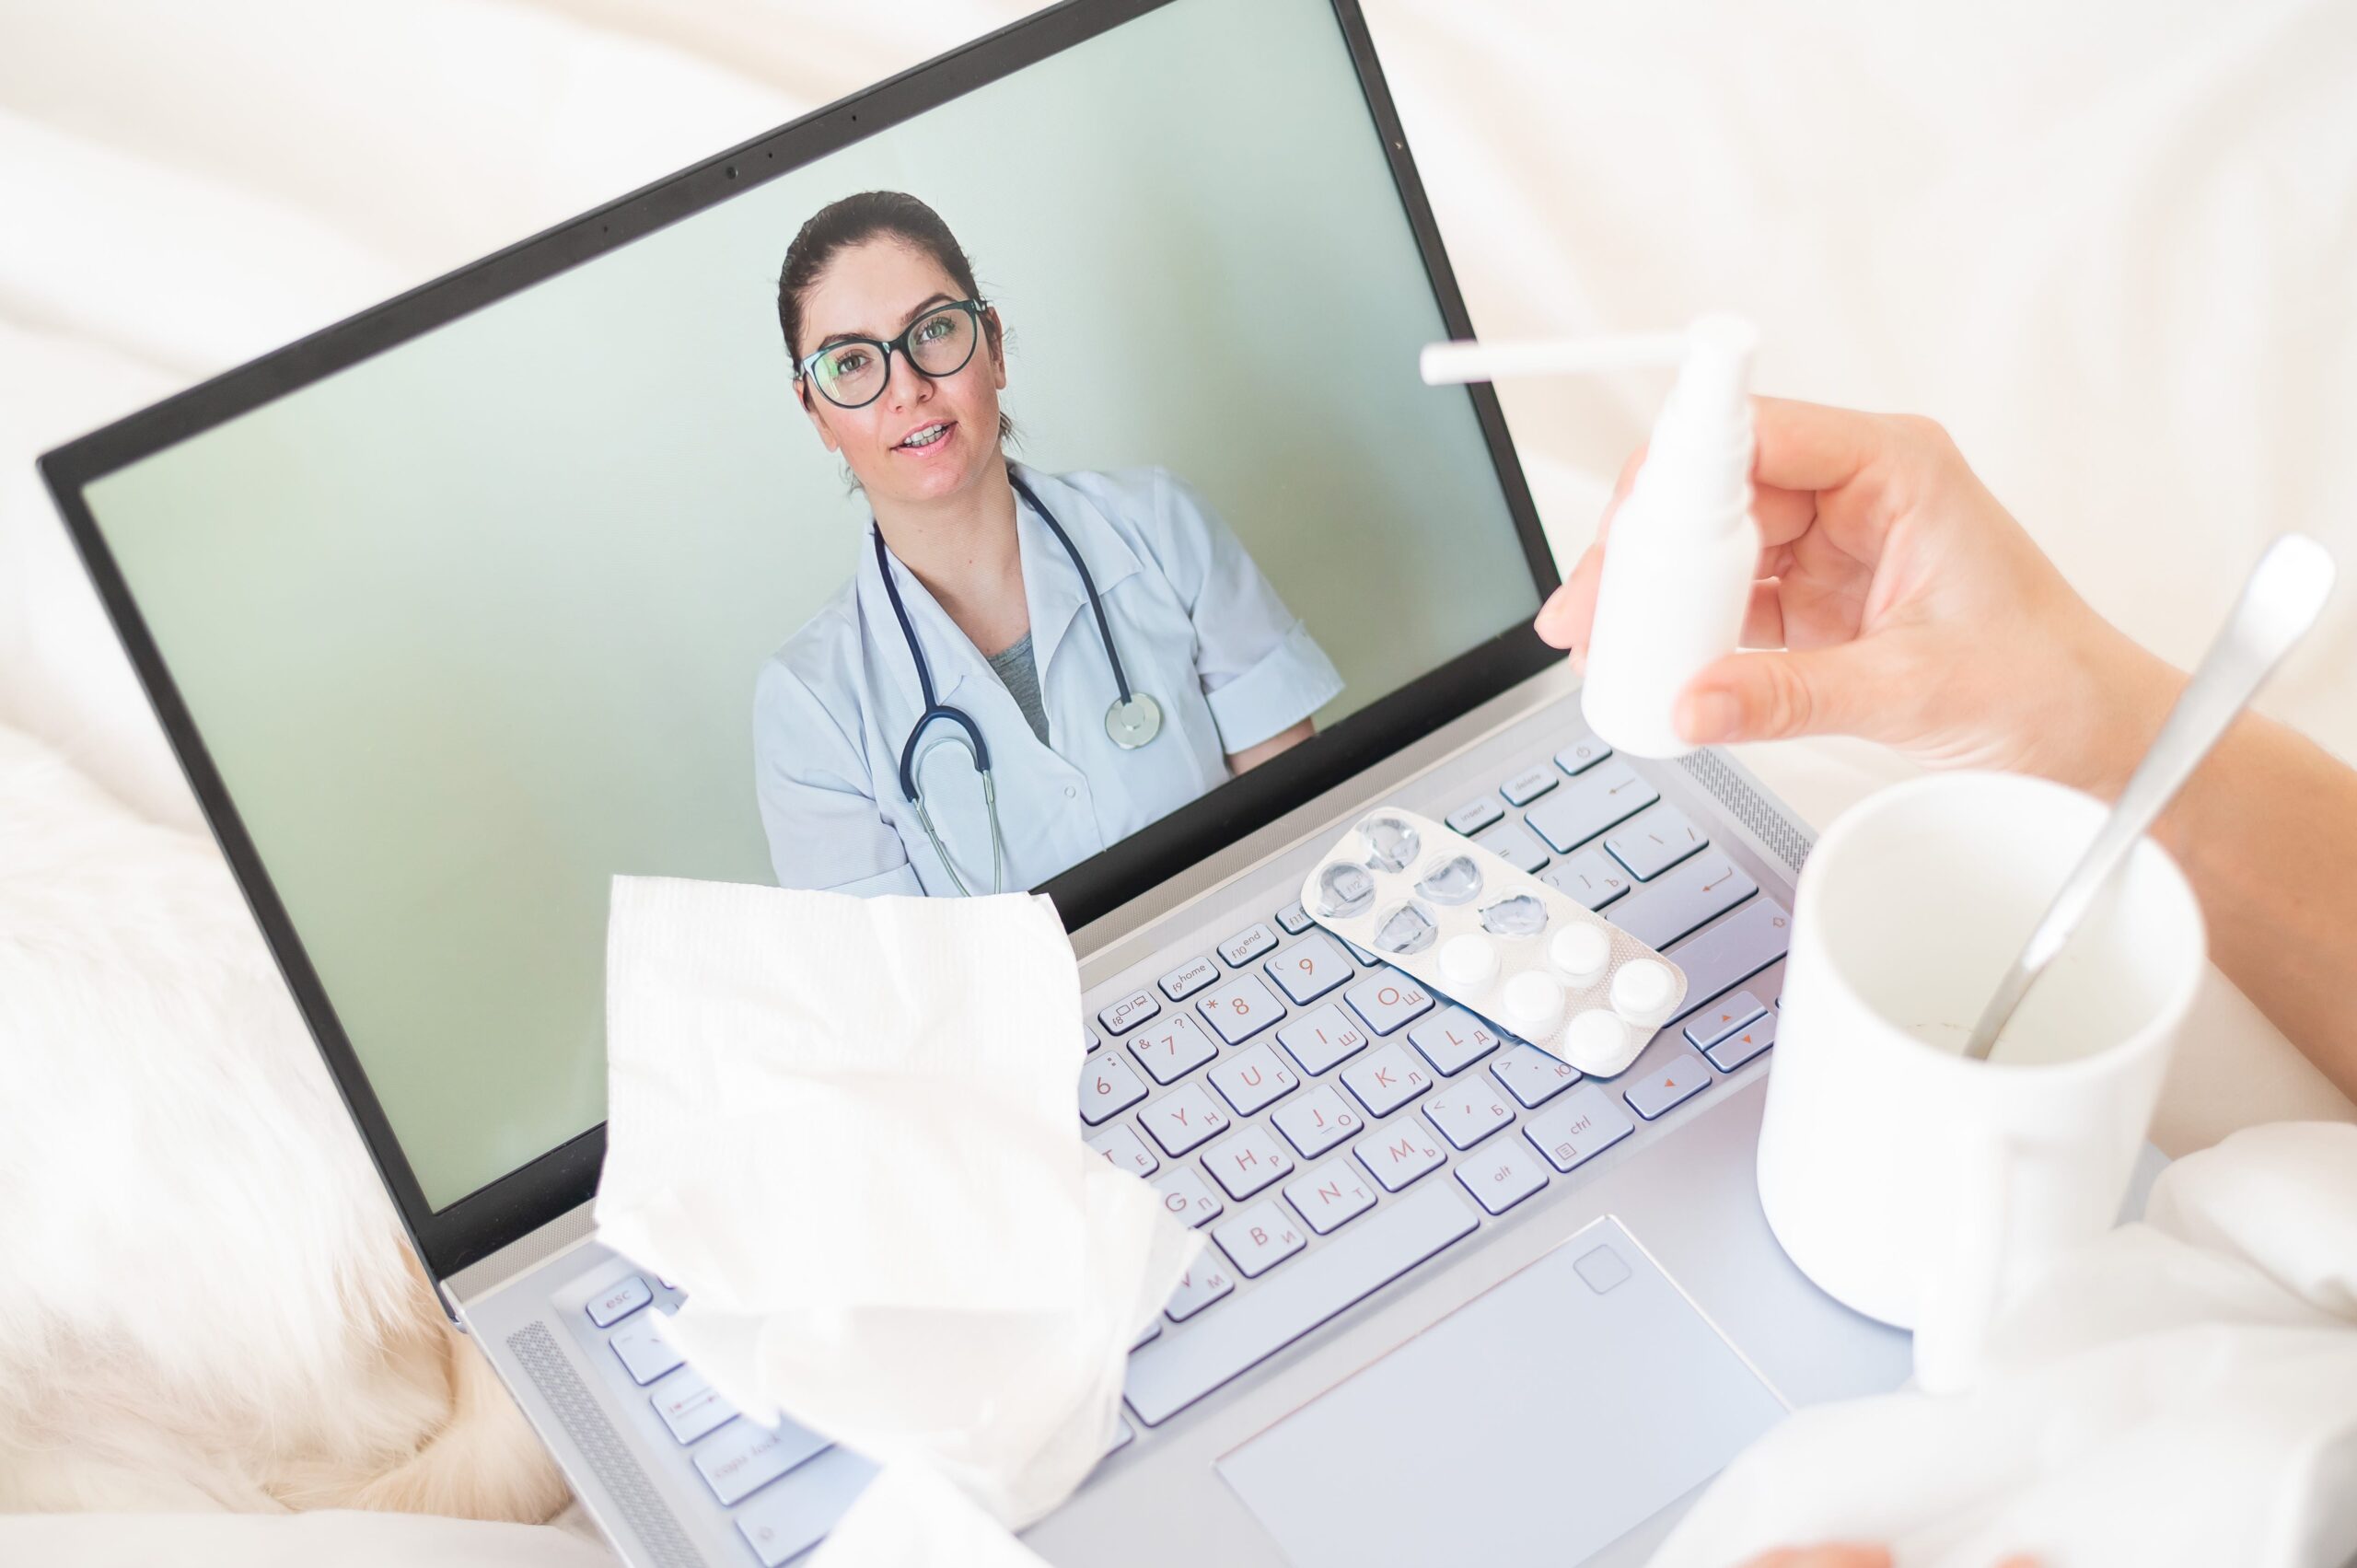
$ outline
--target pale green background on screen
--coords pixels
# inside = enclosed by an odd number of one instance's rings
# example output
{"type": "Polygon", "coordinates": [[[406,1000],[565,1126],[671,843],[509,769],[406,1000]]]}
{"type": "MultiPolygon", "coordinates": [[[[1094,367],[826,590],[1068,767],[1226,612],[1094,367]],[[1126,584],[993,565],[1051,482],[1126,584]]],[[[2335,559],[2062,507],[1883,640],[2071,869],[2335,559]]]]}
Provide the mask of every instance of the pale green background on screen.
{"type": "Polygon", "coordinates": [[[133,466],[90,487],[93,510],[431,1203],[442,1207],[603,1120],[602,942],[610,875],[772,880],[751,787],[750,694],[761,661],[849,575],[867,515],[794,403],[774,313],[775,277],[788,240],[817,207],[863,188],[910,190],[946,217],[1007,323],[1016,456],[1048,470],[1161,463],[1196,485],[1223,514],[1348,680],[1325,725],[1527,616],[1537,596],[1465,395],[1416,382],[1414,352],[1441,324],[1358,87],[1325,0],[1187,0],[133,466]]]}

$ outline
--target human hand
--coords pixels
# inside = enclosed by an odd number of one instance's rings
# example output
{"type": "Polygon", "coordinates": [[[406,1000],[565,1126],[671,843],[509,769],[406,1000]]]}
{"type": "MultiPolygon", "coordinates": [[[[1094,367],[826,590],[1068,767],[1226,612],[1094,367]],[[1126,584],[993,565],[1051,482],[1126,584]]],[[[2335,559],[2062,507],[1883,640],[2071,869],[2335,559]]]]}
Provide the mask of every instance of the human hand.
{"type": "MultiPolygon", "coordinates": [[[[1807,1548],[1785,1548],[1764,1552],[1745,1564],[1743,1568],[1892,1568],[1894,1559],[1886,1548],[1869,1545],[1828,1543],[1807,1548]]],[[[1998,1564],[1996,1568],[2038,1568],[2034,1559],[2015,1555],[1998,1564]]]]}
{"type": "MultiPolygon", "coordinates": [[[[1846,733],[1879,741],[1924,764],[2002,769],[2049,777],[2107,797],[2118,793],[2184,679],[2101,619],[2076,593],[1969,468],[1946,434],[1927,419],[1856,412],[1784,400],[1756,398],[1755,505],[1763,545],[1741,638],[1745,646],[1783,651],[1736,654],[1703,669],[1681,694],[1673,718],[1680,733],[1698,745],[1846,733]]],[[[1610,526],[1643,454],[1627,466],[1595,543],[1538,614],[1537,631],[1583,666],[1610,526]]]]}

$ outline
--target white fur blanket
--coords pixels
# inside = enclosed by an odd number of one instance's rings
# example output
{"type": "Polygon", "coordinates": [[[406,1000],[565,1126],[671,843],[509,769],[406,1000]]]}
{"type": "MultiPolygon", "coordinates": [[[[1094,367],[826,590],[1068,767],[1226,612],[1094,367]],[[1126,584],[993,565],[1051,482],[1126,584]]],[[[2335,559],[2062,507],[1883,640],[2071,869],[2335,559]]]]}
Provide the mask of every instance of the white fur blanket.
{"type": "MultiPolygon", "coordinates": [[[[249,0],[196,8],[154,0],[0,4],[0,1505],[211,1510],[392,1502],[531,1517],[548,1478],[437,1325],[332,1097],[30,471],[35,452],[1011,18],[1020,0],[876,8],[819,0],[249,0]]],[[[2166,656],[2189,663],[2265,536],[2297,526],[2357,562],[2357,333],[2347,280],[2357,272],[2357,10],[2331,0],[2090,5],[1992,0],[1893,8],[1856,0],[1741,8],[1521,0],[1366,0],[1377,41],[1477,323],[1487,331],[1663,326],[1718,305],[1762,323],[1764,389],[1935,413],[2097,606],[2166,656]]],[[[0,1519],[0,1560],[563,1562],[575,1544],[552,1534],[337,1514],[238,1523],[0,1519]]],[[[2213,991],[2164,1113],[2164,1144],[2191,1147],[2247,1121],[2351,1112],[2235,995],[2213,991]]],[[[1657,385],[1512,388],[1506,405],[1558,545],[1576,552],[1657,385]]],[[[2347,591],[2268,703],[2345,756],[2357,754],[2357,595],[2347,591]]],[[[1821,819],[1882,774],[1853,749],[1811,746],[1754,759],[1804,812],[1821,819]]]]}

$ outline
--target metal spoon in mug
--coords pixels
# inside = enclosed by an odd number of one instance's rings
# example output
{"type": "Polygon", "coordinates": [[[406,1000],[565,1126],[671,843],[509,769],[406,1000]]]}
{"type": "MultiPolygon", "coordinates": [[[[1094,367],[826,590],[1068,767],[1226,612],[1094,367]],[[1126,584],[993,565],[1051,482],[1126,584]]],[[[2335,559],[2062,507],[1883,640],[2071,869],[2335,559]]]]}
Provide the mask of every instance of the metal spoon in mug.
{"type": "Polygon", "coordinates": [[[1987,1005],[1963,1051],[1967,1059],[1986,1060],[2003,1028],[2043,969],[2056,956],[2139,841],[2283,656],[2313,626],[2334,580],[2331,556],[2312,539],[2294,533],[2280,536],[2269,546],[2243,587],[2228,621],[2205,655],[2080,862],[2069,875],[1987,1005]]]}

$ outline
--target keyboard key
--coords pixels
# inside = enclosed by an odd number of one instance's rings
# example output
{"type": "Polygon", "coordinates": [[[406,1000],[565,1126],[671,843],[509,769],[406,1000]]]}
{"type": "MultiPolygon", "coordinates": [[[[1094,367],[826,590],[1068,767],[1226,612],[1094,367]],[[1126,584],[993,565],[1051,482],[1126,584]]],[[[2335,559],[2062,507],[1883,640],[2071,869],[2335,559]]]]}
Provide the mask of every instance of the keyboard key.
{"type": "Polygon", "coordinates": [[[1200,1227],[1224,1212],[1225,1205],[1190,1165],[1175,1165],[1152,1183],[1167,1212],[1195,1227],[1200,1227]]]}
{"type": "Polygon", "coordinates": [[[1421,1064],[1421,1058],[1411,1054],[1405,1046],[1396,1042],[1377,1050],[1342,1071],[1341,1079],[1370,1114],[1380,1119],[1434,1087],[1434,1081],[1421,1064]]]}
{"type": "Polygon", "coordinates": [[[1515,1140],[1505,1140],[1475,1158],[1460,1162],[1454,1171],[1457,1179],[1492,1215],[1501,1214],[1544,1188],[1550,1180],[1543,1164],[1527,1144],[1515,1140]]]}
{"type": "Polygon", "coordinates": [[[1264,1042],[1246,1048],[1213,1068],[1207,1077],[1239,1115],[1250,1116],[1298,1087],[1302,1080],[1271,1046],[1264,1042]]]}
{"type": "Polygon", "coordinates": [[[1345,938],[1342,943],[1351,956],[1363,965],[1375,966],[1380,965],[1382,961],[1378,955],[1345,938]]]}
{"type": "Polygon", "coordinates": [[[1613,755],[1613,749],[1589,731],[1584,731],[1580,737],[1554,754],[1553,761],[1564,774],[1575,776],[1613,755]]]}
{"type": "Polygon", "coordinates": [[[1218,950],[1222,959],[1232,968],[1240,968],[1252,959],[1272,949],[1279,939],[1266,923],[1257,923],[1219,944],[1218,950]]]}
{"type": "MultiPolygon", "coordinates": [[[[1129,1348],[1132,1352],[1159,1335],[1162,1330],[1162,1320],[1158,1317],[1149,1321],[1137,1334],[1129,1348]]],[[[1117,1442],[1115,1446],[1120,1446],[1117,1442]]]]}
{"type": "Polygon", "coordinates": [[[808,1550],[830,1531],[877,1473],[875,1464],[842,1447],[830,1448],[799,1468],[793,1484],[763,1490],[735,1516],[738,1529],[763,1568],[778,1568],[808,1550]]]}
{"type": "Polygon", "coordinates": [[[1578,1082],[1582,1074],[1575,1069],[1528,1044],[1518,1043],[1489,1066],[1489,1072],[1526,1109],[1536,1109],[1578,1082]]]}
{"type": "Polygon", "coordinates": [[[1693,938],[1670,956],[1688,976],[1687,1013],[1699,1011],[1698,999],[1704,1004],[1783,958],[1789,938],[1790,916],[1780,905],[1765,898],[1755,899],[1727,919],[1693,938]]]}
{"type": "Polygon", "coordinates": [[[1139,990],[1099,1010],[1097,1017],[1107,1035],[1120,1036],[1160,1012],[1160,1005],[1150,992],[1139,990]]]}
{"type": "Polygon", "coordinates": [[[1373,1035],[1387,1035],[1433,1008],[1434,999],[1417,983],[1399,971],[1386,967],[1344,993],[1346,1001],[1373,1035]]]}
{"type": "Polygon", "coordinates": [[[1640,881],[1649,880],[1664,870],[1707,847],[1710,841],[1694,823],[1674,806],[1663,804],[1623,825],[1604,839],[1604,847],[1640,881]]]}
{"type": "Polygon", "coordinates": [[[1278,912],[1276,919],[1281,928],[1289,935],[1300,935],[1313,928],[1315,923],[1301,902],[1296,900],[1278,912]]]}
{"type": "Polygon", "coordinates": [[[1447,1086],[1424,1103],[1422,1114],[1457,1150],[1469,1149],[1515,1119],[1503,1093],[1488,1086],[1483,1076],[1478,1075],[1447,1086]]]}
{"type": "Polygon", "coordinates": [[[1707,1050],[1705,1054],[1721,1072],[1732,1072],[1771,1048],[1775,1041],[1778,1016],[1763,1012],[1759,1018],[1707,1050]]]}
{"type": "Polygon", "coordinates": [[[1706,1050],[1748,1024],[1767,1010],[1751,991],[1744,990],[1692,1015],[1683,1031],[1688,1042],[1698,1049],[1706,1050]]]}
{"type": "Polygon", "coordinates": [[[1130,1066],[1117,1056],[1109,1053],[1087,1059],[1080,1077],[1079,1095],[1080,1116],[1086,1124],[1095,1126],[1145,1098],[1146,1090],[1130,1066]]]}
{"type": "Polygon", "coordinates": [[[1162,978],[1158,983],[1165,994],[1173,1001],[1183,1000],[1216,982],[1224,972],[1210,956],[1198,956],[1162,978]]]}
{"type": "MultiPolygon", "coordinates": [[[[1723,853],[1713,851],[1689,858],[1614,906],[1607,918],[1657,950],[1666,950],[1669,946],[1758,892],[1757,884],[1723,853]]],[[[1689,1001],[1698,994],[1689,983],[1689,1001]]]]}
{"type": "Polygon", "coordinates": [[[1502,783],[1499,792],[1511,806],[1523,807],[1556,787],[1559,775],[1545,764],[1538,764],[1502,783]]]}
{"type": "Polygon", "coordinates": [[[1084,1028],[1086,1052],[1092,1053],[1100,1049],[1103,1043],[1102,1038],[1094,1030],[1084,1028]]]}
{"type": "Polygon", "coordinates": [[[649,1400],[679,1444],[691,1444],[735,1418],[737,1414],[702,1377],[691,1369],[681,1369],[658,1387],[649,1400]]]}
{"type": "Polygon", "coordinates": [[[1445,1157],[1439,1143],[1429,1131],[1410,1118],[1364,1137],[1353,1145],[1354,1156],[1387,1191],[1397,1192],[1444,1163],[1445,1157]]]}
{"type": "Polygon", "coordinates": [[[1630,1083],[1622,1094],[1629,1106],[1648,1121],[1655,1119],[1709,1086],[1713,1076],[1701,1059],[1689,1051],[1678,1053],[1666,1064],[1657,1065],[1641,1078],[1630,1083]]]}
{"type": "Polygon", "coordinates": [[[1440,1184],[1381,1210],[1283,1271],[1189,1334],[1167,1336],[1132,1356],[1124,1396],[1141,1423],[1154,1427],[1478,1228],[1478,1216],[1449,1184],[1440,1184]]]}
{"type": "Polygon", "coordinates": [[[1354,1018],[1334,1005],[1320,1007],[1279,1029],[1277,1039],[1306,1073],[1319,1075],[1360,1051],[1368,1043],[1369,1036],[1354,1018]]]}
{"type": "Polygon", "coordinates": [[[1196,1003],[1197,1007],[1228,1044],[1235,1045],[1286,1016],[1286,1010],[1258,977],[1244,973],[1196,1003]]]}
{"type": "Polygon", "coordinates": [[[684,1359],[661,1332],[662,1316],[650,1314],[617,1330],[609,1342],[635,1384],[644,1387],[683,1364],[684,1359]]]}
{"type": "Polygon", "coordinates": [[[1575,1090],[1551,1108],[1528,1121],[1524,1129],[1525,1137],[1560,1170],[1567,1173],[1631,1133],[1634,1124],[1613,1099],[1592,1086],[1575,1090]]]}
{"type": "MultiPolygon", "coordinates": [[[[1165,1307],[1165,1315],[1173,1322],[1184,1322],[1212,1304],[1228,1295],[1235,1289],[1235,1277],[1229,1267],[1213,1251],[1206,1249],[1182,1277],[1165,1307]]],[[[1137,1362],[1134,1355],[1131,1364],[1133,1376],[1137,1362]]]]}
{"type": "Polygon", "coordinates": [[[1188,1014],[1177,1013],[1141,1030],[1130,1040],[1129,1049],[1159,1085],[1168,1085],[1217,1055],[1217,1047],[1188,1014]]]}
{"type": "Polygon", "coordinates": [[[1365,1126],[1365,1119],[1329,1085],[1315,1085],[1306,1095],[1279,1109],[1270,1120],[1305,1158],[1316,1158],[1365,1126]]]}
{"type": "Polygon", "coordinates": [[[1633,884],[1626,869],[1596,849],[1584,851],[1538,874],[1539,880],[1585,905],[1590,911],[1598,911],[1626,894],[1633,884]]]}
{"type": "Polygon", "coordinates": [[[693,1451],[693,1462],[721,1505],[731,1506],[830,1446],[828,1442],[788,1420],[771,1429],[741,1420],[693,1451]]]}
{"type": "Polygon", "coordinates": [[[1589,770],[1527,813],[1527,824],[1558,853],[1567,854],[1659,799],[1658,792],[1623,761],[1615,760],[1589,770]]]}
{"type": "Polygon", "coordinates": [[[1097,1136],[1087,1140],[1088,1146],[1099,1153],[1114,1168],[1142,1177],[1150,1176],[1159,1167],[1160,1162],[1127,1125],[1117,1123],[1097,1136]]]}
{"type": "Polygon", "coordinates": [[[618,1282],[587,1302],[585,1310],[594,1326],[607,1328],[642,1308],[652,1301],[652,1293],[644,1278],[633,1274],[618,1282]]]}
{"type": "Polygon", "coordinates": [[[1375,1206],[1377,1198],[1363,1168],[1346,1156],[1328,1161],[1283,1187],[1284,1196],[1318,1235],[1329,1235],[1347,1221],[1375,1206]]]}
{"type": "Polygon", "coordinates": [[[1295,1169],[1294,1158],[1266,1127],[1248,1124],[1229,1138],[1205,1150],[1201,1160],[1230,1199],[1241,1202],[1295,1169]]]}
{"type": "Polygon", "coordinates": [[[1526,873],[1536,873],[1547,865],[1550,855],[1531,834],[1514,822],[1504,822],[1476,835],[1473,841],[1526,873]]]}
{"type": "Polygon", "coordinates": [[[1263,1201],[1214,1228],[1213,1237],[1245,1278],[1255,1278],[1306,1246],[1306,1239],[1300,1227],[1286,1218],[1274,1202],[1263,1201]]]}
{"type": "Polygon", "coordinates": [[[1331,938],[1321,934],[1296,943],[1270,958],[1262,968],[1295,1005],[1306,1005],[1352,979],[1356,972],[1331,938]]]}
{"type": "Polygon", "coordinates": [[[1462,835],[1471,837],[1486,828],[1503,819],[1504,813],[1494,798],[1485,796],[1468,802],[1448,813],[1444,819],[1446,826],[1462,835]]]}
{"type": "Polygon", "coordinates": [[[1138,1120],[1167,1156],[1178,1156],[1229,1128],[1232,1121],[1214,1102],[1199,1081],[1180,1086],[1139,1111],[1138,1120]]]}
{"type": "Polygon", "coordinates": [[[1453,1005],[1410,1028],[1407,1038],[1442,1076],[1451,1076],[1498,1049],[1501,1038],[1478,1017],[1461,1005],[1453,1005]]]}

